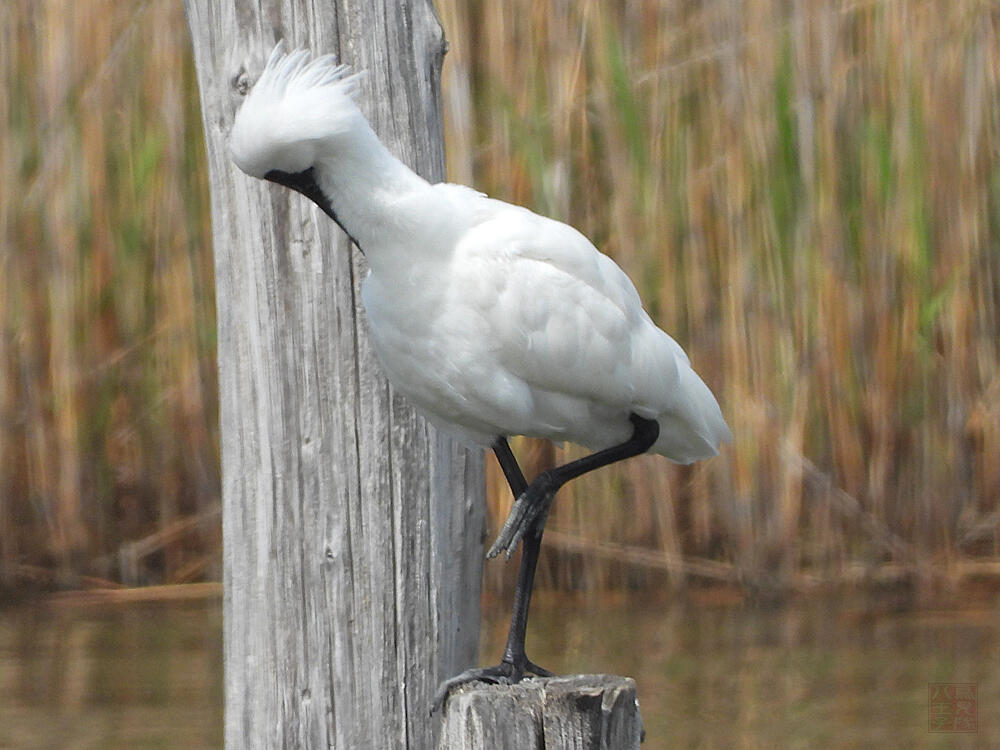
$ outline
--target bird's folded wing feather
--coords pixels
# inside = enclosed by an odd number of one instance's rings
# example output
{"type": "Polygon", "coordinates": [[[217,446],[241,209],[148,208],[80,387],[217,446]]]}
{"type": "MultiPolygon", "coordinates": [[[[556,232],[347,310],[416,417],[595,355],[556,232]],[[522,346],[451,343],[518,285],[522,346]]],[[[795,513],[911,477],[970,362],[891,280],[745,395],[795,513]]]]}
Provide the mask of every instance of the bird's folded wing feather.
{"type": "MultiPolygon", "coordinates": [[[[492,215],[466,232],[458,244],[453,263],[466,284],[457,286],[466,314],[483,317],[492,338],[490,345],[498,366],[533,389],[624,408],[659,396],[649,393],[648,381],[660,382],[655,390],[665,394],[677,376],[678,365],[687,366],[687,356],[672,339],[653,325],[644,311],[634,286],[622,270],[573,227],[497,201],[487,201],[497,207],[492,215]]],[[[646,411],[657,411],[660,405],[650,405],[646,411]]]]}

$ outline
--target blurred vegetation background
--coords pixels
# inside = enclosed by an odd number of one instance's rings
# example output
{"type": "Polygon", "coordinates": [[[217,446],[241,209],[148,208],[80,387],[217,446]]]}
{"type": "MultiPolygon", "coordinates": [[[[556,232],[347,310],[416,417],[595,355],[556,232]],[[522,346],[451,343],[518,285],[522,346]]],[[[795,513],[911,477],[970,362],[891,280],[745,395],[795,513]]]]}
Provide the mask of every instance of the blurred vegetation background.
{"type": "MultiPolygon", "coordinates": [[[[839,583],[1000,577],[1000,7],[992,0],[815,0],[628,0],[534,1],[436,0],[451,46],[444,68],[449,177],[575,225],[630,273],[654,319],[678,339],[718,396],[736,437],[719,458],[684,468],[647,456],[578,480],[560,494],[547,533],[539,584],[562,588],[610,588],[711,579],[779,591],[839,583]]],[[[207,187],[198,100],[183,9],[178,1],[8,0],[0,10],[0,409],[0,587],[115,585],[219,579],[219,493],[214,301],[207,187]]],[[[533,470],[578,454],[578,449],[518,441],[533,470]]],[[[510,502],[495,474],[488,489],[494,530],[510,502]]],[[[513,565],[488,565],[487,586],[502,587],[513,565]]]]}

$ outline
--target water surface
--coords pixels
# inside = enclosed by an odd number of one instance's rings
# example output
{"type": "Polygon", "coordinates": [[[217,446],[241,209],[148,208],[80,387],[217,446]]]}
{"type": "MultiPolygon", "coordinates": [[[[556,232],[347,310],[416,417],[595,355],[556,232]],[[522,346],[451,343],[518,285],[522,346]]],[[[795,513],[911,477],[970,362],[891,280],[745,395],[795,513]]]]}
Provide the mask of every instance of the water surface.
{"type": "MultiPolygon", "coordinates": [[[[640,597],[614,604],[576,605],[542,600],[533,607],[528,656],[555,672],[607,672],[636,678],[649,749],[704,748],[1000,748],[1000,611],[995,600],[957,609],[902,609],[890,599],[816,599],[779,606],[737,605],[646,604],[640,597]],[[929,733],[928,683],[972,683],[978,686],[978,733],[929,733]]],[[[494,662],[502,649],[506,626],[491,609],[483,639],[483,660],[494,662]]]]}
{"type": "Polygon", "coordinates": [[[182,750],[222,748],[222,634],[221,601],[208,601],[55,606],[39,603],[0,610],[0,747],[4,750],[182,750]]]}
{"type": "MultiPolygon", "coordinates": [[[[581,602],[542,595],[533,607],[528,645],[531,658],[557,672],[605,672],[632,676],[637,680],[649,750],[693,748],[1000,748],[1000,602],[987,598],[974,606],[914,610],[872,599],[817,599],[778,606],[650,602],[642,597],[581,602]],[[928,683],[975,683],[978,688],[978,732],[973,734],[928,733],[928,683]]],[[[21,605],[0,610],[0,749],[49,750],[60,748],[193,750],[222,747],[221,602],[211,601],[73,606],[21,605]]],[[[482,664],[498,659],[505,635],[507,602],[488,605],[484,612],[482,664]]]]}

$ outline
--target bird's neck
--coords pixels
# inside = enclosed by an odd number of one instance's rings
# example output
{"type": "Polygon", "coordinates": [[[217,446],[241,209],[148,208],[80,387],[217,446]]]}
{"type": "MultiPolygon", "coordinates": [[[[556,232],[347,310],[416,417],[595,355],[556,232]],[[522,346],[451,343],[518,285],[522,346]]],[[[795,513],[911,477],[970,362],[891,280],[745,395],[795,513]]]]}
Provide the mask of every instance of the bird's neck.
{"type": "Polygon", "coordinates": [[[406,207],[412,205],[413,198],[429,187],[429,183],[410,169],[389,152],[365,121],[361,125],[340,138],[316,163],[317,181],[330,203],[340,224],[365,254],[371,267],[376,270],[381,263],[392,262],[393,250],[407,245],[407,240],[412,238],[413,226],[417,217],[406,207]]]}

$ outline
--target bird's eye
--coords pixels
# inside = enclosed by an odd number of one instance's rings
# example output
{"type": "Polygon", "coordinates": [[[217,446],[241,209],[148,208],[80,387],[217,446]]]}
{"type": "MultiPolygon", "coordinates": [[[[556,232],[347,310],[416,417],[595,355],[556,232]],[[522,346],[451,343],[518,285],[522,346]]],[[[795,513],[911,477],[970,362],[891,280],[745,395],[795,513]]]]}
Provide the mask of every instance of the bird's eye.
{"type": "Polygon", "coordinates": [[[231,80],[231,84],[234,90],[238,92],[240,96],[246,96],[251,87],[248,74],[244,66],[240,70],[231,80]]]}

